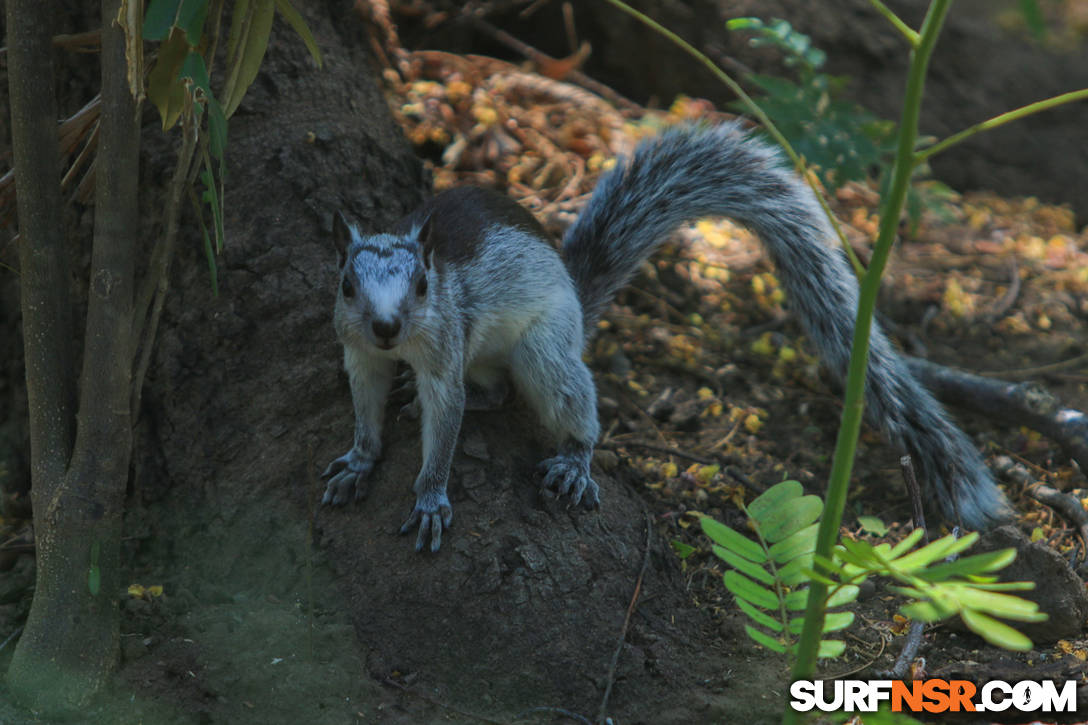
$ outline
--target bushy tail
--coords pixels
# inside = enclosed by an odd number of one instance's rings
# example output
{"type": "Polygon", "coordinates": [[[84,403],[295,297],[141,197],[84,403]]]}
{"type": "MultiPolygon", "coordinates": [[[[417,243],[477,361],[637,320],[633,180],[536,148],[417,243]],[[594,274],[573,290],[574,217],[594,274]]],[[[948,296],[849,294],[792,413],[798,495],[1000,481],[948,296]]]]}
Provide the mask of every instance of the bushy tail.
{"type": "MultiPolygon", "coordinates": [[[[632,156],[601,179],[585,209],[564,239],[564,256],[583,304],[588,337],[604,309],[645,260],[680,225],[704,217],[725,216],[745,225],[758,235],[770,253],[793,309],[831,371],[841,379],[847,370],[858,299],[857,282],[811,190],[781,161],[778,152],[731,123],[714,126],[680,126],[640,144],[632,156]]],[[[912,376],[877,323],[873,323],[866,397],[867,418],[894,444],[911,455],[920,480],[933,486],[944,514],[972,528],[985,528],[1010,517],[1013,513],[970,440],[948,418],[931,394],[912,376]]]]}

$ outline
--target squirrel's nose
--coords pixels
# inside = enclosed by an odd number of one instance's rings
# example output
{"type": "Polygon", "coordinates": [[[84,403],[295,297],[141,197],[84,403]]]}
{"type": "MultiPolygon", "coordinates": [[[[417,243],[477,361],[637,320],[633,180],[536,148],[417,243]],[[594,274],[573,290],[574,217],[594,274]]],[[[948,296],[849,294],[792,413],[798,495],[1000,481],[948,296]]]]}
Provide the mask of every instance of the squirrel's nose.
{"type": "Polygon", "coordinates": [[[378,320],[372,321],[372,327],[375,337],[380,340],[389,341],[396,337],[401,328],[401,323],[399,319],[395,319],[389,322],[378,320]]]}

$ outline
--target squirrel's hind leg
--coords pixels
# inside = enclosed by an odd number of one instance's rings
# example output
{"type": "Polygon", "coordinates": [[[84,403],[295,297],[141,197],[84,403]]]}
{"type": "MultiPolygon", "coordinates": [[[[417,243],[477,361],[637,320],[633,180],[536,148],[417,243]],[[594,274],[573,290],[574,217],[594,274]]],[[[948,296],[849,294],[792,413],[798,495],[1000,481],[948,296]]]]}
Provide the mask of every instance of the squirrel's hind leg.
{"type": "Polygon", "coordinates": [[[593,448],[599,433],[595,389],[591,374],[581,358],[581,330],[559,318],[552,318],[528,331],[514,348],[511,361],[511,370],[517,390],[528,401],[559,445],[558,454],[542,462],[540,466],[544,473],[543,487],[561,495],[569,495],[572,502],[592,509],[599,506],[599,487],[589,474],[593,448]]]}

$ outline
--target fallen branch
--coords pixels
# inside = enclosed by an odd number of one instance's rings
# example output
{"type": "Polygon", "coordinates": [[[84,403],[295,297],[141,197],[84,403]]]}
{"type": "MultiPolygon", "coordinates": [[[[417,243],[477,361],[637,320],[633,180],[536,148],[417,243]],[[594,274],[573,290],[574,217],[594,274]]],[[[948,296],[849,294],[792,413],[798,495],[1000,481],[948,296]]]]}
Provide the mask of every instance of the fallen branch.
{"type": "Polygon", "coordinates": [[[1075,496],[1062,492],[1048,486],[1041,485],[1032,487],[1027,490],[1028,495],[1043,504],[1057,511],[1060,515],[1077,528],[1086,552],[1088,552],[1088,511],[1075,496]]]}
{"type": "Polygon", "coordinates": [[[906,357],[907,364],[913,374],[943,402],[962,407],[1019,425],[1025,425],[1058,443],[1079,466],[1082,472],[1088,473],[1088,417],[1081,411],[1064,407],[1058,399],[1038,384],[1031,382],[1017,383],[984,377],[949,368],[917,358],[906,357]]]}

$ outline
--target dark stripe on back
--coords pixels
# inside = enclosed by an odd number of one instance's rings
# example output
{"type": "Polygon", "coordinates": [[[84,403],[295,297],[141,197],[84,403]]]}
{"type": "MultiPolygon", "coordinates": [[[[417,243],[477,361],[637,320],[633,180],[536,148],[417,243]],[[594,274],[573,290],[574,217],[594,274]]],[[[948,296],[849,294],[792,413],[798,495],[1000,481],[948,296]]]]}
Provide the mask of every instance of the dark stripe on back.
{"type": "Polygon", "coordinates": [[[422,227],[428,216],[432,217],[430,239],[424,246],[435,248],[437,259],[455,263],[464,263],[475,257],[487,229],[496,225],[516,228],[547,244],[548,234],[533,215],[512,199],[496,191],[477,187],[465,186],[443,192],[432,198],[397,223],[393,232],[404,237],[411,232],[412,227],[422,227]]]}

